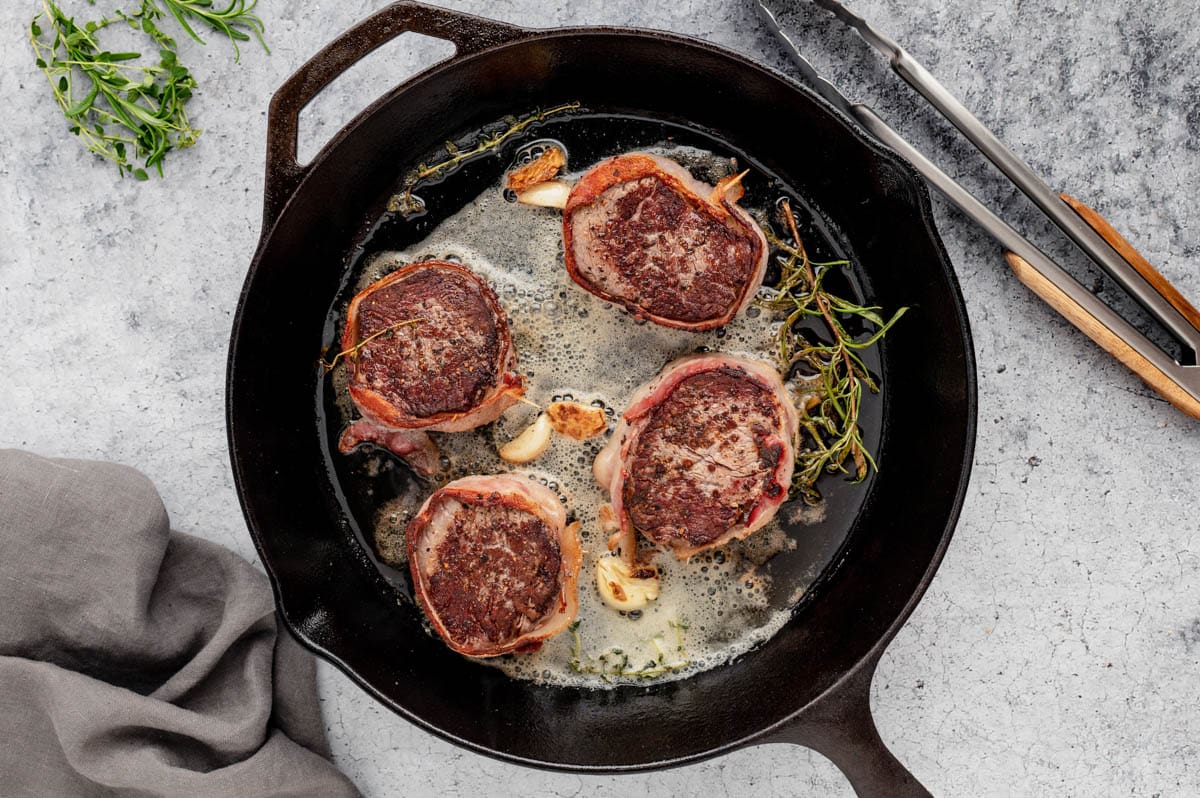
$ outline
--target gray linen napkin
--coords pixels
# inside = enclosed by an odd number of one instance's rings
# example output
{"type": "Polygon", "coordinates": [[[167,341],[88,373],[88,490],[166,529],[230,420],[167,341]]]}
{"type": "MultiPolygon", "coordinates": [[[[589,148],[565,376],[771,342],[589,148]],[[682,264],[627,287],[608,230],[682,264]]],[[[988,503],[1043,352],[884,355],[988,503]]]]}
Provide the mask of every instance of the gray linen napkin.
{"type": "Polygon", "coordinates": [[[232,552],[197,538],[170,531],[164,506],[150,482],[135,470],[113,464],[46,459],[18,451],[0,450],[0,796],[215,796],[355,796],[358,791],[329,761],[316,693],[314,660],[277,624],[272,594],[264,577],[232,552]]]}

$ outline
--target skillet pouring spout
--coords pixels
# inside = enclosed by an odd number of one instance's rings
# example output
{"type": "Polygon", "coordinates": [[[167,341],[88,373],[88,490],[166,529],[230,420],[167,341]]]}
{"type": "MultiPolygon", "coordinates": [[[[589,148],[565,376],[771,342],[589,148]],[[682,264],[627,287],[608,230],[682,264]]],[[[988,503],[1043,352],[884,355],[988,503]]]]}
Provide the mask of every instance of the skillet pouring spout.
{"type": "MultiPolygon", "coordinates": [[[[247,523],[275,592],[279,614],[300,640],[396,713],[432,733],[479,753],[522,765],[579,772],[627,772],[687,764],[757,743],[786,740],[814,748],[834,760],[862,796],[927,795],[882,745],[870,715],[867,692],[876,661],[925,591],[949,543],[967,485],[975,436],[976,376],[966,312],[949,260],[935,229],[927,190],[913,169],[825,100],[778,73],[706,42],[654,31],[594,27],[534,31],[412,2],[388,6],[336,38],[287,80],[270,105],[263,231],[234,317],[227,371],[227,425],[234,478],[247,523]],[[613,129],[655,129],[729,154],[765,184],[783,186],[811,215],[814,237],[855,264],[855,283],[864,303],[911,309],[877,350],[882,394],[865,403],[880,471],[858,486],[832,478],[823,483],[828,519],[812,526],[785,519],[784,528],[801,550],[826,545],[826,565],[774,637],[732,662],[677,681],[590,690],[524,682],[454,653],[426,631],[405,576],[378,561],[340,478],[344,464],[328,446],[339,422],[326,411],[329,385],[317,363],[354,269],[402,176],[431,152],[501,119],[576,101],[586,110],[561,125],[616,118],[613,129]],[[450,40],[457,53],[396,86],[346,125],[307,166],[296,161],[296,115],[335,77],[385,42],[410,31],[450,40]]],[[[773,578],[782,584],[801,576],[780,565],[773,578]]],[[[436,209],[419,222],[430,230],[436,209]]],[[[537,130],[552,137],[556,122],[537,130]]]]}

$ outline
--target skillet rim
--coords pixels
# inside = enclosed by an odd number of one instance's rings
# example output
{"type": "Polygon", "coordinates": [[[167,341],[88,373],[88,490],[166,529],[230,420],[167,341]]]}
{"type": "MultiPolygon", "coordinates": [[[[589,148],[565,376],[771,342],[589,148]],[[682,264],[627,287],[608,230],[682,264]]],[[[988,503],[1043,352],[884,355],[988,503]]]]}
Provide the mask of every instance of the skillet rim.
{"type": "MultiPolygon", "coordinates": [[[[342,126],[303,167],[302,174],[271,220],[266,219],[267,198],[264,193],[264,223],[236,305],[227,356],[225,389],[227,440],[237,496],[249,532],[275,597],[277,613],[298,643],[334,666],[374,699],[419,728],[453,744],[482,755],[523,766],[565,772],[598,774],[643,772],[701,762],[756,743],[771,742],[771,738],[796,723],[812,706],[840,691],[854,675],[868,669],[873,672],[878,659],[910,617],[930,585],[946,553],[965,503],[973,462],[978,420],[978,371],[968,314],[958,278],[934,222],[932,200],[926,183],[908,162],[869,134],[853,117],[811,88],[779,70],[733,50],[694,37],[656,29],[613,26],[581,26],[535,29],[514,27],[514,38],[467,53],[455,54],[409,76],[375,100],[342,126]],[[606,36],[663,42],[700,50],[780,82],[814,102],[860,144],[901,173],[913,191],[924,234],[928,236],[949,289],[949,298],[963,348],[965,426],[962,431],[964,443],[958,481],[939,541],[914,590],[872,646],[826,690],[776,723],[703,751],[653,761],[621,765],[564,764],[510,754],[451,734],[391,699],[357,673],[335,653],[307,638],[298,622],[289,616],[278,579],[266,554],[243,483],[245,475],[239,462],[232,400],[239,340],[247,298],[275,229],[322,164],[366,120],[414,85],[498,51],[549,39],[606,36]]],[[[888,395],[886,388],[881,397],[886,404],[888,395]]],[[[268,151],[266,169],[272,168],[268,151]]]]}

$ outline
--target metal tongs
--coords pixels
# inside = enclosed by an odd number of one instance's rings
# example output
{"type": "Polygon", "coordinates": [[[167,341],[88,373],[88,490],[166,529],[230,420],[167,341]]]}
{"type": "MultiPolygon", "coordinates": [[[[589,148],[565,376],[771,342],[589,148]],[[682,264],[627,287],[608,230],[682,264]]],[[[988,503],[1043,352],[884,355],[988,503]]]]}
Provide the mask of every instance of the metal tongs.
{"type": "Polygon", "coordinates": [[[890,59],[891,68],[947,118],[1028,197],[1097,265],[1119,284],[1187,350],[1178,362],[930,161],[865,105],[850,102],[837,88],[820,76],[782,29],[773,10],[788,0],[755,0],[762,15],[812,87],[825,98],[863,125],[872,135],[910,162],[927,181],[1004,246],[1006,259],[1017,278],[1076,327],[1131,370],[1170,403],[1189,416],[1200,418],[1200,367],[1195,365],[1200,346],[1200,313],[1135,248],[1098,213],[1074,197],[1055,192],[904,49],[835,0],[811,0],[832,13],[890,59]]]}

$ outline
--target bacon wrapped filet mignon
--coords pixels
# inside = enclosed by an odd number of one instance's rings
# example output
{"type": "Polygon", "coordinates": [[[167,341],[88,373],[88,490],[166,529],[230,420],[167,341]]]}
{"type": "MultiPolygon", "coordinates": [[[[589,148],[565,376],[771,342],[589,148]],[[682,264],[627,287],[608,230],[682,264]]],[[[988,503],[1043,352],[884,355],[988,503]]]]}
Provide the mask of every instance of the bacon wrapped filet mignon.
{"type": "Polygon", "coordinates": [[[752,300],[764,277],[768,249],[764,234],[750,214],[736,204],[742,195],[740,176],[725,179],[714,187],[699,181],[680,165],[662,156],[634,153],[608,159],[588,171],[572,189],[564,209],[563,230],[566,269],[575,283],[604,300],[624,306],[631,314],[665,326],[698,331],[724,326],[752,300]]]}
{"type": "Polygon", "coordinates": [[[798,432],[798,414],[776,370],[766,363],[722,354],[707,354],[684,357],[668,365],[658,376],[635,392],[613,435],[594,462],[594,476],[608,490],[621,535],[623,555],[636,559],[636,533],[684,558],[736,539],[742,539],[769,522],[787,496],[792,476],[798,432]]]}
{"type": "Polygon", "coordinates": [[[577,613],[577,583],[582,557],[577,523],[567,524],[564,508],[556,495],[547,488],[526,478],[510,475],[470,476],[451,482],[431,496],[407,526],[407,550],[415,595],[435,630],[455,652],[474,657],[493,657],[504,653],[537,650],[543,641],[566,629],[577,613]]]}
{"type": "Polygon", "coordinates": [[[446,261],[425,261],[405,266],[363,289],[350,302],[341,344],[349,362],[348,393],[363,417],[343,433],[338,448],[345,452],[364,440],[387,447],[421,471],[436,470],[436,450],[424,431],[465,431],[493,421],[524,394],[524,380],[516,371],[516,358],[506,317],[495,294],[486,283],[463,265],[446,261]]]}

